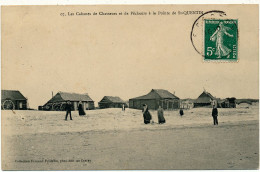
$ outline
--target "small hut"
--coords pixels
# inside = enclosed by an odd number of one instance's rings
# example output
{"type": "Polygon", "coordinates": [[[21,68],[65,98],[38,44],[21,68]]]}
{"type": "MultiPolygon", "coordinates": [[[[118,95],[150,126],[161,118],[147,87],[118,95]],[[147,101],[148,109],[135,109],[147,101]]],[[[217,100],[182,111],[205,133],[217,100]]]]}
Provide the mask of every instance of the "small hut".
{"type": "Polygon", "coordinates": [[[127,105],[125,101],[124,101],[119,97],[108,96],[104,96],[100,102],[97,104],[99,104],[99,108],[101,109],[108,108],[120,108],[124,105],[126,108],[127,106],[127,105]]]}
{"type": "Polygon", "coordinates": [[[27,98],[24,97],[20,91],[14,90],[1,90],[1,109],[4,110],[27,110],[28,108],[27,102],[27,98]]]}
{"type": "Polygon", "coordinates": [[[218,106],[224,108],[236,108],[236,98],[232,97],[231,98],[227,98],[223,100],[218,101],[218,106]]]}
{"type": "Polygon", "coordinates": [[[90,98],[88,94],[69,93],[65,92],[59,92],[54,96],[45,104],[40,108],[40,107],[38,108],[42,110],[59,111],[64,111],[65,109],[66,102],[69,101],[72,103],[74,112],[76,110],[77,110],[78,105],[81,100],[84,109],[86,110],[90,110],[95,108],[94,103],[94,101],[90,98]]]}
{"type": "Polygon", "coordinates": [[[194,102],[194,107],[212,107],[212,103],[216,102],[217,100],[216,98],[212,96],[209,92],[205,91],[203,91],[203,92],[194,102]]]}
{"type": "Polygon", "coordinates": [[[130,99],[129,100],[129,108],[137,109],[141,109],[143,108],[143,104],[147,104],[149,108],[150,109],[154,109],[154,110],[158,109],[158,108],[160,104],[163,109],[167,109],[170,110],[179,108],[179,98],[173,94],[166,90],[160,89],[152,89],[149,93],[143,96],[138,97],[130,99]]]}

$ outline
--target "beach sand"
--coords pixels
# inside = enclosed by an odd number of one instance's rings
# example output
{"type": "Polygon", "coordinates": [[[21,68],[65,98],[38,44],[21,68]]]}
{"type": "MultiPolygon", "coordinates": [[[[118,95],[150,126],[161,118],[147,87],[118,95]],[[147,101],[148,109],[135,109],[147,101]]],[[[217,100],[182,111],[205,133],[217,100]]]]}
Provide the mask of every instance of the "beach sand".
{"type": "Polygon", "coordinates": [[[161,125],[157,124],[156,111],[151,111],[155,123],[147,125],[143,124],[142,114],[140,110],[128,109],[124,112],[119,109],[107,109],[86,111],[87,116],[80,117],[77,112],[72,112],[73,120],[64,121],[65,112],[23,111],[2,111],[2,170],[86,170],[97,169],[102,170],[135,169],[139,170],[148,169],[259,169],[259,127],[258,104],[247,107],[240,107],[233,109],[219,109],[219,125],[214,127],[210,108],[196,108],[184,111],[184,116],[180,117],[177,111],[165,111],[166,124],[161,125]]]}

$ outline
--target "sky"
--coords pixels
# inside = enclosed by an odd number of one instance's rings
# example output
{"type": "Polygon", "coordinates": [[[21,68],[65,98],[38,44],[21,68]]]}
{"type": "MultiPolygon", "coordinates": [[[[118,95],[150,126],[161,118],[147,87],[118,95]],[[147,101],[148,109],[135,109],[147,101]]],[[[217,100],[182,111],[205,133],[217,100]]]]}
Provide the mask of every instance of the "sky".
{"type": "MultiPolygon", "coordinates": [[[[161,16],[70,16],[61,17],[60,13],[92,12],[149,11],[173,11],[198,10],[207,11],[212,10],[213,6],[183,6],[176,6],[51,6],[44,6],[2,7],[2,89],[15,90],[20,90],[24,96],[28,98],[30,108],[35,108],[46,103],[51,97],[53,91],[55,95],[59,91],[79,93],[88,93],[96,103],[101,100],[103,96],[118,96],[125,100],[146,94],[152,89],[166,89],[181,98],[197,98],[202,92],[204,88],[214,96],[221,98],[231,97],[244,98],[258,98],[259,92],[259,80],[258,19],[258,7],[250,5],[246,6],[214,6],[214,9],[224,10],[230,18],[238,19],[239,33],[238,51],[239,61],[235,63],[221,63],[203,62],[203,57],[195,51],[191,43],[190,36],[192,25],[199,15],[161,16]]],[[[204,44],[199,38],[196,43],[204,44]]]]}

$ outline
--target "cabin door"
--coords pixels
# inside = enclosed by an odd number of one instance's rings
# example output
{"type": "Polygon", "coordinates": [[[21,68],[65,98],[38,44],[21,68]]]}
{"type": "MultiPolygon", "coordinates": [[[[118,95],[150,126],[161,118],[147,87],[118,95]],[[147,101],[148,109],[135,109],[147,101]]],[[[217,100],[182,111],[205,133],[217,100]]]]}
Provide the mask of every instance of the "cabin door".
{"type": "Polygon", "coordinates": [[[23,107],[23,103],[21,102],[19,102],[19,109],[22,109],[23,107]]]}
{"type": "Polygon", "coordinates": [[[83,110],[86,110],[86,102],[83,102],[82,105],[83,110]]]}

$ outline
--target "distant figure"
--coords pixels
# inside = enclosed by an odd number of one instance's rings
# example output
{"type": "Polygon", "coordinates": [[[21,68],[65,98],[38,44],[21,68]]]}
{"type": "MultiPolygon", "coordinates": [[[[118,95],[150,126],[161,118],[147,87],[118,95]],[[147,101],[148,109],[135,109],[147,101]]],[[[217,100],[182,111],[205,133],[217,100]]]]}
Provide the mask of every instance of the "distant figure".
{"type": "Polygon", "coordinates": [[[67,101],[67,103],[65,107],[66,113],[65,121],[66,119],[67,121],[68,114],[70,114],[70,120],[72,120],[71,112],[72,108],[72,105],[70,101],[67,101]]]}
{"type": "Polygon", "coordinates": [[[166,122],[164,117],[164,113],[163,109],[159,104],[159,107],[157,111],[158,117],[158,124],[162,124],[166,122]]]}
{"type": "Polygon", "coordinates": [[[212,111],[213,123],[214,125],[218,125],[218,118],[217,120],[218,115],[218,111],[216,107],[214,107],[212,111]]]}
{"type": "Polygon", "coordinates": [[[78,107],[79,115],[81,116],[86,115],[86,114],[83,108],[82,103],[80,100],[78,107]]]}
{"type": "Polygon", "coordinates": [[[152,117],[148,109],[148,107],[145,103],[143,106],[143,112],[142,110],[143,114],[144,122],[145,124],[149,124],[151,119],[152,119],[152,117]]]}
{"type": "Polygon", "coordinates": [[[125,111],[125,106],[126,105],[122,104],[122,111],[125,111]]]}
{"type": "Polygon", "coordinates": [[[180,116],[182,117],[184,114],[182,107],[179,112],[180,116]]]}

